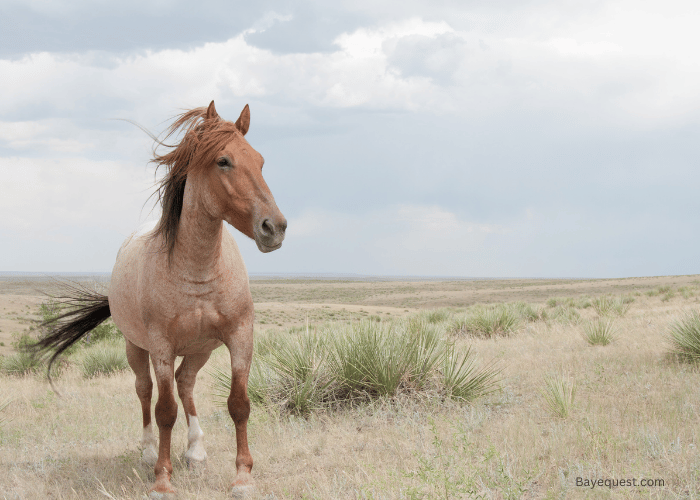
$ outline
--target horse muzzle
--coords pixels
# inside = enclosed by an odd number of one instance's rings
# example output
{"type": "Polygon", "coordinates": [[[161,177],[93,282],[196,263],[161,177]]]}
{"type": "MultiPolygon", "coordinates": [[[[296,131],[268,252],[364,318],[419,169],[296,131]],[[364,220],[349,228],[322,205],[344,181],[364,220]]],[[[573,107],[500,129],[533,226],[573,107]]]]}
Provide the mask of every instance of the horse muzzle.
{"type": "Polygon", "coordinates": [[[254,228],[254,239],[260,251],[266,253],[273,251],[280,248],[284,239],[287,226],[287,221],[281,214],[276,217],[265,217],[256,222],[254,228]]]}

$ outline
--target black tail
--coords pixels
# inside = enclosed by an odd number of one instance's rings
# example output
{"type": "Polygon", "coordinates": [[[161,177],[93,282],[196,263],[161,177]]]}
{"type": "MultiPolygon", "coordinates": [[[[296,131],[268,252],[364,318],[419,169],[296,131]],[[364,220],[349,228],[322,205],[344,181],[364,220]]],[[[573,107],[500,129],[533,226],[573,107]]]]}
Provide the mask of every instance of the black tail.
{"type": "Polygon", "coordinates": [[[63,289],[61,295],[51,295],[52,298],[56,299],[63,305],[69,306],[70,310],[49,321],[42,323],[42,327],[48,328],[49,333],[41,338],[38,342],[29,345],[25,348],[30,352],[41,357],[53,351],[48,364],[47,375],[51,383],[50,371],[53,363],[63,352],[93,329],[111,316],[108,300],[106,296],[90,290],[76,283],[64,283],[60,285],[63,289]]]}

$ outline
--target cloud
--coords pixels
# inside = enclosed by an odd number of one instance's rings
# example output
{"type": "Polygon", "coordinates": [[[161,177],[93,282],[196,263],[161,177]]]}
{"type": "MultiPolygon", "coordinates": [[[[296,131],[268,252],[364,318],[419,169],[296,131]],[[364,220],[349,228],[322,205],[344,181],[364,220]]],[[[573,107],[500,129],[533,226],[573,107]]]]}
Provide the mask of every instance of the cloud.
{"type": "Polygon", "coordinates": [[[116,161],[94,161],[78,157],[57,159],[37,158],[6,157],[0,159],[0,169],[3,173],[3,181],[0,185],[0,213],[13,215],[0,218],[0,230],[11,231],[16,238],[42,241],[48,229],[55,233],[63,227],[103,228],[124,237],[134,230],[140,219],[148,215],[149,209],[141,209],[148,194],[147,188],[153,185],[153,172],[116,161]]]}
{"type": "MultiPolygon", "coordinates": [[[[327,7],[276,2],[246,4],[234,20],[230,4],[206,1],[189,8],[181,0],[155,4],[127,3],[122,18],[113,4],[12,2],[0,7],[0,160],[0,210],[13,215],[0,224],[1,236],[17,246],[0,260],[30,270],[28,255],[65,267],[73,255],[108,270],[101,258],[138,224],[153,174],[144,164],[150,155],[150,140],[134,127],[107,118],[130,118],[158,133],[179,109],[206,105],[213,97],[222,116],[234,120],[246,102],[252,108],[251,144],[266,157],[265,177],[291,225],[283,251],[260,257],[253,244],[245,259],[255,271],[332,271],[419,274],[515,275],[546,273],[597,275],[607,258],[611,269],[662,269],[667,256],[656,242],[681,240],[669,228],[688,234],[688,214],[697,213],[697,170],[700,73],[696,56],[698,11],[680,2],[641,8],[627,0],[596,2],[582,6],[545,1],[468,4],[461,2],[340,2],[327,7]],[[46,238],[72,239],[60,260],[50,260],[57,247],[41,248],[46,238]],[[26,29],[12,48],[8,36],[17,18],[26,29]],[[77,242],[96,239],[103,239],[87,258],[77,242]],[[608,253],[607,242],[614,242],[615,256],[608,253]],[[647,253],[638,255],[628,240],[647,253]],[[153,21],[164,10],[163,24],[153,21]]],[[[673,260],[680,262],[687,252],[674,248],[673,260]]]]}
{"type": "MultiPolygon", "coordinates": [[[[0,111],[4,116],[24,117],[42,107],[45,114],[61,117],[80,115],[96,110],[125,113],[138,120],[148,116],[167,116],[174,107],[202,106],[212,98],[226,102],[255,98],[281,106],[293,104],[303,107],[425,112],[481,117],[517,110],[536,112],[557,110],[583,121],[603,120],[628,126],[657,123],[657,119],[688,121],[699,112],[700,100],[692,90],[700,83],[698,75],[670,63],[671,56],[665,60],[641,57],[619,43],[574,36],[539,39],[496,36],[487,32],[454,30],[446,21],[436,22],[410,18],[373,27],[361,27],[336,36],[333,50],[311,53],[279,53],[257,47],[248,42],[250,32],[188,49],[168,49],[123,55],[34,53],[15,60],[0,60],[0,71],[5,76],[0,84],[0,111]]],[[[278,20],[261,34],[292,21],[278,20]]]]}
{"type": "Polygon", "coordinates": [[[464,59],[468,50],[465,40],[454,33],[442,33],[433,37],[415,34],[386,40],[383,44],[384,50],[388,55],[387,60],[388,66],[397,68],[401,75],[408,77],[415,76],[421,76],[431,78],[442,85],[451,83],[452,77],[464,59]]]}

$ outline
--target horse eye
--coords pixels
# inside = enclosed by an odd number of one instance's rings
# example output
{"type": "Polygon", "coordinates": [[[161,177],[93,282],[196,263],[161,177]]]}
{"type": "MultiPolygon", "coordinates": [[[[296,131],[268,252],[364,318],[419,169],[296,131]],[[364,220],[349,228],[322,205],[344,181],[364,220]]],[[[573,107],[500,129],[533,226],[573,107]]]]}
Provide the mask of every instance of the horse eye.
{"type": "Polygon", "coordinates": [[[229,162],[227,158],[221,158],[217,161],[217,165],[220,167],[225,167],[229,165],[229,162]]]}

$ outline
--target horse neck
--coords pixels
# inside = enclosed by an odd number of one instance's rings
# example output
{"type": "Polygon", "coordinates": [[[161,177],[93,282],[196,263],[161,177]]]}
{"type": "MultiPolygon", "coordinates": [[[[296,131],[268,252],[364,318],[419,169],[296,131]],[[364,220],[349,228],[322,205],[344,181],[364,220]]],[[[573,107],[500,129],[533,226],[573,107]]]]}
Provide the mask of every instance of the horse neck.
{"type": "Polygon", "coordinates": [[[195,176],[189,176],[186,182],[183,199],[183,204],[178,229],[176,246],[174,246],[171,263],[182,277],[197,279],[205,279],[217,273],[222,241],[223,223],[221,218],[211,214],[205,202],[201,190],[204,186],[203,182],[195,176]]]}

